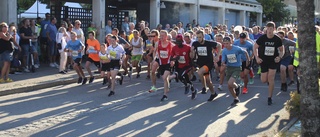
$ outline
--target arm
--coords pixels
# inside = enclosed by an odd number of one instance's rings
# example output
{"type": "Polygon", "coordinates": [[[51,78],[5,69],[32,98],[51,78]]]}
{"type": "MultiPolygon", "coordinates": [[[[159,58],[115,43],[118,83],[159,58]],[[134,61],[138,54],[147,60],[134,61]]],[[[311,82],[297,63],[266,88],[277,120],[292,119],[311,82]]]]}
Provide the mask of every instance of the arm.
{"type": "Polygon", "coordinates": [[[5,40],[8,41],[10,40],[12,36],[10,34],[9,36],[7,32],[7,34],[1,33],[0,34],[0,38],[5,40]]]}
{"type": "Polygon", "coordinates": [[[244,52],[243,53],[246,57],[246,66],[248,66],[250,61],[250,59],[249,55],[247,51],[240,49],[244,52]]]}
{"type": "Polygon", "coordinates": [[[260,59],[258,54],[258,50],[259,46],[256,42],[253,48],[253,52],[255,57],[258,64],[262,63],[263,60],[260,59]]]}

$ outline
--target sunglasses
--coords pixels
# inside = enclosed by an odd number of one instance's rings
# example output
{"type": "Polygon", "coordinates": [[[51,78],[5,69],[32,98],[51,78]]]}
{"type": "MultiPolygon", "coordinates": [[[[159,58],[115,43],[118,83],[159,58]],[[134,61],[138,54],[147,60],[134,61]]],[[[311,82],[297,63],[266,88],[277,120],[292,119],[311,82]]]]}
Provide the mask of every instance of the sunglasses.
{"type": "Polygon", "coordinates": [[[147,36],[150,37],[156,37],[154,36],[147,36]]]}

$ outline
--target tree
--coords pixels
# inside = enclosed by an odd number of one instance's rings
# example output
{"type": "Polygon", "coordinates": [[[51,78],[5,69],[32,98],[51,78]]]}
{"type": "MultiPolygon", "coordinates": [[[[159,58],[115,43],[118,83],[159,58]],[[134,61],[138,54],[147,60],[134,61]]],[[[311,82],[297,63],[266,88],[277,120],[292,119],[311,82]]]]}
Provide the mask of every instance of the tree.
{"type": "Polygon", "coordinates": [[[284,20],[284,19],[290,15],[290,13],[288,9],[285,8],[287,7],[283,2],[282,4],[282,0],[256,0],[262,5],[263,9],[263,13],[265,14],[266,18],[263,18],[263,21],[269,21],[271,20],[275,22],[280,22],[284,20]],[[275,15],[277,16],[274,16],[275,15]]]}
{"type": "Polygon", "coordinates": [[[298,34],[299,54],[299,58],[301,74],[301,87],[300,85],[301,93],[301,106],[300,104],[301,118],[300,116],[302,127],[302,137],[313,137],[320,136],[320,100],[318,78],[318,67],[316,59],[317,52],[316,54],[315,29],[315,25],[314,21],[315,15],[314,16],[315,6],[313,0],[296,0],[298,17],[298,34]]]}

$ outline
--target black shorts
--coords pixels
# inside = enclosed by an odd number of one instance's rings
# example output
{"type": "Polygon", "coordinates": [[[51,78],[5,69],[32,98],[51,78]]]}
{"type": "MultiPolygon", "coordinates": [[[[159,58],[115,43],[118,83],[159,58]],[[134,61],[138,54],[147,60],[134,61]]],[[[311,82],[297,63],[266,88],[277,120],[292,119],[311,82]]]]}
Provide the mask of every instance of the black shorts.
{"type": "Polygon", "coordinates": [[[132,56],[132,52],[131,54],[132,50],[126,49],[125,50],[125,54],[131,56],[132,56]]]}
{"type": "Polygon", "coordinates": [[[207,66],[207,72],[204,73],[204,75],[209,75],[211,70],[212,70],[214,66],[213,62],[210,61],[205,63],[204,62],[200,62],[198,61],[197,63],[199,68],[201,68],[205,66],[206,68],[207,66]]]}
{"type": "Polygon", "coordinates": [[[110,71],[110,63],[101,63],[101,71],[110,71]]]}
{"type": "Polygon", "coordinates": [[[250,70],[250,66],[252,65],[252,61],[249,61],[249,64],[250,65],[246,66],[246,61],[243,61],[242,63],[242,67],[241,71],[244,71],[245,69],[250,70]]]}
{"type": "Polygon", "coordinates": [[[81,58],[77,58],[74,60],[74,64],[75,62],[79,67],[81,64],[81,58]]]}
{"type": "Polygon", "coordinates": [[[267,71],[270,69],[275,69],[276,71],[277,67],[278,69],[279,63],[275,63],[275,61],[273,60],[263,60],[263,61],[260,65],[261,69],[261,73],[269,72],[267,71]]]}
{"type": "Polygon", "coordinates": [[[221,67],[221,61],[220,59],[217,63],[218,67],[221,67]]]}
{"type": "Polygon", "coordinates": [[[110,64],[109,62],[110,66],[109,64],[110,67],[110,70],[120,70],[121,66],[120,65],[120,60],[111,60],[110,64]]]}
{"type": "Polygon", "coordinates": [[[94,63],[97,68],[100,68],[100,61],[95,61],[89,57],[88,56],[87,61],[91,62],[89,63],[94,63]]]}
{"type": "Polygon", "coordinates": [[[159,67],[160,75],[163,75],[165,71],[169,71],[170,73],[171,69],[170,64],[166,64],[164,65],[160,65],[159,67]]]}
{"type": "Polygon", "coordinates": [[[44,45],[48,45],[47,40],[48,42],[47,37],[41,37],[40,40],[40,46],[44,45]]]}
{"type": "Polygon", "coordinates": [[[186,66],[182,68],[176,68],[176,72],[178,72],[178,77],[180,77],[184,75],[189,73],[192,69],[192,66],[186,66]]]}
{"type": "MultiPolygon", "coordinates": [[[[148,49],[145,54],[146,54],[146,55],[150,53],[150,51],[148,49]]],[[[153,57],[153,53],[152,53],[148,56],[153,57]]]]}

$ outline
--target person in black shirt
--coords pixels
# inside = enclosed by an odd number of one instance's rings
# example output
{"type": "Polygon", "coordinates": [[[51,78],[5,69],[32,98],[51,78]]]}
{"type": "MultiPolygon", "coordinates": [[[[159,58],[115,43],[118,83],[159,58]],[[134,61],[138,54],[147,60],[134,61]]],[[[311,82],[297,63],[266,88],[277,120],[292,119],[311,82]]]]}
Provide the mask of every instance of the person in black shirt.
{"type": "Polygon", "coordinates": [[[272,96],[274,88],[274,80],[276,72],[277,66],[284,54],[284,46],[282,45],[282,41],[278,36],[274,34],[275,26],[274,22],[268,22],[266,26],[266,34],[263,35],[258,38],[254,46],[254,50],[253,50],[257,63],[260,64],[261,68],[261,81],[264,83],[268,82],[269,88],[268,105],[272,105],[272,96]]]}
{"type": "Polygon", "coordinates": [[[217,95],[217,94],[218,93],[214,92],[214,88],[210,77],[209,74],[214,65],[214,62],[218,62],[221,51],[221,44],[216,42],[208,41],[207,42],[204,38],[204,32],[202,31],[197,31],[196,33],[198,41],[193,42],[191,52],[191,57],[196,57],[193,55],[196,55],[197,59],[197,64],[199,67],[198,74],[200,78],[203,85],[202,94],[206,94],[206,85],[208,86],[211,92],[211,95],[208,101],[212,101],[217,95]],[[217,48],[218,50],[216,54],[218,55],[216,56],[214,56],[214,52],[215,52],[217,48]]]}
{"type": "MultiPolygon", "coordinates": [[[[25,66],[24,71],[29,72],[28,68],[29,62],[29,55],[30,49],[31,47],[31,51],[33,54],[35,62],[36,61],[38,61],[38,55],[37,51],[36,42],[31,42],[32,46],[30,47],[30,43],[29,40],[36,39],[37,39],[37,36],[35,35],[33,35],[32,30],[29,26],[30,26],[30,22],[29,19],[25,19],[24,21],[23,19],[23,25],[19,30],[21,38],[19,44],[21,45],[23,54],[24,55],[22,63],[25,66]]],[[[35,67],[36,68],[38,68],[39,67],[38,62],[36,62],[35,67]]]]}

